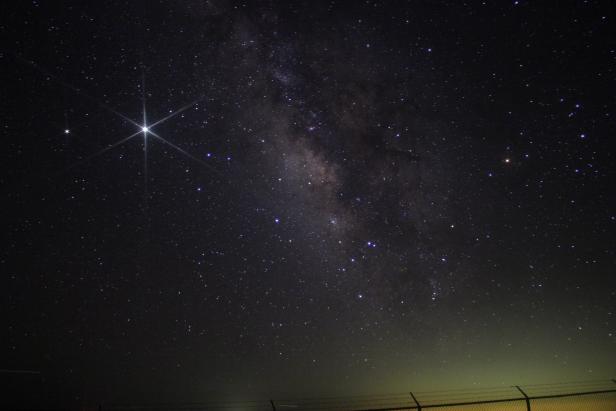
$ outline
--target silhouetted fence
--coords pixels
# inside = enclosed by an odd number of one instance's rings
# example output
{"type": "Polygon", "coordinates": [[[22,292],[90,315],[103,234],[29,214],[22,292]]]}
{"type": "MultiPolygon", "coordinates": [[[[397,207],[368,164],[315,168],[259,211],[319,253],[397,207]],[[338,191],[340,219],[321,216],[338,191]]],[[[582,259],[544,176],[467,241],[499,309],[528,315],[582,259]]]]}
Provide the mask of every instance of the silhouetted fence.
{"type": "Polygon", "coordinates": [[[401,411],[405,410],[482,411],[496,410],[511,411],[578,411],[583,410],[616,411],[616,380],[609,381],[597,381],[490,388],[474,390],[460,390],[417,392],[410,392],[403,394],[376,395],[278,400],[169,404],[115,405],[100,406],[101,410],[112,411],[134,410],[179,411],[217,410],[236,411],[315,411],[323,410],[340,411],[401,411]]]}

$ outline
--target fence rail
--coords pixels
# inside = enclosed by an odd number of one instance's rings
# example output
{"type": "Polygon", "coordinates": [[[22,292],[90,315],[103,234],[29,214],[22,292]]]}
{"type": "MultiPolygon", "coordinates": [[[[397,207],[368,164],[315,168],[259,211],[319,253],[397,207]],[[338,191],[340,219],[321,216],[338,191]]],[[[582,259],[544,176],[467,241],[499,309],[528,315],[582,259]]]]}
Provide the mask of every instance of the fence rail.
{"type": "Polygon", "coordinates": [[[485,404],[489,404],[509,402],[517,402],[524,401],[528,411],[532,410],[532,400],[549,399],[555,399],[562,398],[594,395],[611,393],[615,394],[614,403],[616,406],[616,389],[612,389],[610,390],[601,390],[560,394],[544,395],[531,397],[527,396],[522,397],[475,401],[455,402],[449,402],[438,404],[421,405],[417,403],[413,405],[397,407],[377,408],[364,408],[349,410],[352,411],[392,411],[415,410],[420,410],[430,408],[457,407],[464,406],[485,404]]]}
{"type": "Polygon", "coordinates": [[[200,411],[228,410],[241,411],[245,410],[264,411],[393,411],[439,409],[444,411],[495,410],[520,411],[544,411],[587,410],[610,411],[616,410],[616,380],[600,381],[548,384],[490,388],[475,390],[460,390],[421,392],[411,392],[394,394],[341,397],[254,401],[159,404],[103,405],[99,406],[99,411],[143,411],[147,410],[166,411],[200,411]]]}

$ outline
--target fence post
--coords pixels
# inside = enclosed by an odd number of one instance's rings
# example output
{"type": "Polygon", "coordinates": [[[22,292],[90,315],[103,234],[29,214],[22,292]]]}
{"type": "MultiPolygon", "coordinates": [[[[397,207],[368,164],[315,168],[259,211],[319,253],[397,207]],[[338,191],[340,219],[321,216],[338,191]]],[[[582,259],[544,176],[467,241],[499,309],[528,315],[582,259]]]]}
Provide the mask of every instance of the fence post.
{"type": "Polygon", "coordinates": [[[420,404],[412,392],[410,392],[410,395],[416,404],[417,408],[418,411],[421,411],[422,409],[421,405],[420,404]]]}
{"type": "Polygon", "coordinates": [[[527,411],[531,411],[530,399],[529,398],[525,392],[518,386],[516,384],[515,388],[517,388],[521,393],[524,397],[526,402],[527,410],[527,411]]]}
{"type": "Polygon", "coordinates": [[[270,403],[273,411],[276,411],[276,408],[273,400],[270,399],[270,403]]]}

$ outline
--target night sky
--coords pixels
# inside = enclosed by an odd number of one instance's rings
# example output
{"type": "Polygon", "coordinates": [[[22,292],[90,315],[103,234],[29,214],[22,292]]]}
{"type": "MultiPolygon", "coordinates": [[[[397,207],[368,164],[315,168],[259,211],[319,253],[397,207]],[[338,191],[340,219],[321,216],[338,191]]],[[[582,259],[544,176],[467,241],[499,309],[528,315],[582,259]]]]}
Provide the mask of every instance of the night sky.
{"type": "Polygon", "coordinates": [[[610,1],[475,1],[244,1],[215,0],[60,2],[14,1],[2,10],[1,166],[2,212],[0,369],[37,371],[41,374],[10,374],[12,379],[62,401],[161,401],[250,398],[292,395],[350,394],[612,378],[616,376],[616,216],[614,133],[616,129],[616,13],[610,1]]]}

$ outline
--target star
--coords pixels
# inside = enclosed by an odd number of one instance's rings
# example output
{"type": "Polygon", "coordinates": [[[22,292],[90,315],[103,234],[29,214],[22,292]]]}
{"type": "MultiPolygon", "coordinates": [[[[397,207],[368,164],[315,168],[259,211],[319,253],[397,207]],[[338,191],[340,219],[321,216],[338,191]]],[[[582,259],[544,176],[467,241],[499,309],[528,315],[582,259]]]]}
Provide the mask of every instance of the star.
{"type": "MultiPolygon", "coordinates": [[[[58,76],[45,69],[32,60],[23,60],[28,64],[49,78],[53,79],[63,86],[73,91],[82,97],[137,127],[140,130],[128,136],[109,145],[103,149],[91,155],[84,158],[68,167],[69,169],[81,164],[101,155],[110,150],[117,147],[143,133],[144,137],[143,143],[144,153],[144,174],[146,182],[147,180],[147,139],[145,138],[149,133],[155,138],[165,144],[189,158],[205,166],[218,175],[222,175],[218,170],[169,141],[164,138],[152,130],[155,126],[163,123],[194,106],[204,99],[205,95],[200,97],[172,112],[166,116],[150,124],[147,123],[145,80],[145,72],[142,67],[141,89],[142,93],[142,125],[79,88],[65,81],[58,76]]],[[[70,130],[66,128],[63,134],[70,134],[70,130]]]]}
{"type": "Polygon", "coordinates": [[[144,91],[143,104],[143,121],[142,125],[127,116],[101,103],[99,105],[128,122],[137,127],[139,131],[133,133],[128,136],[109,145],[103,149],[91,155],[86,157],[69,167],[69,169],[101,155],[108,151],[125,143],[143,133],[144,138],[143,142],[144,152],[144,176],[147,182],[147,158],[148,154],[146,137],[150,135],[159,141],[167,145],[187,157],[203,165],[216,174],[221,175],[221,173],[210,165],[178,146],[153,131],[154,127],[161,124],[194,106],[201,101],[204,97],[200,97],[172,112],[166,116],[150,124],[146,122],[147,115],[146,114],[145,93],[144,91]]]}

